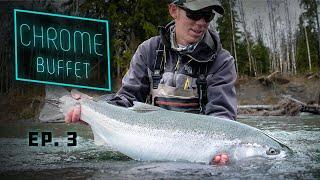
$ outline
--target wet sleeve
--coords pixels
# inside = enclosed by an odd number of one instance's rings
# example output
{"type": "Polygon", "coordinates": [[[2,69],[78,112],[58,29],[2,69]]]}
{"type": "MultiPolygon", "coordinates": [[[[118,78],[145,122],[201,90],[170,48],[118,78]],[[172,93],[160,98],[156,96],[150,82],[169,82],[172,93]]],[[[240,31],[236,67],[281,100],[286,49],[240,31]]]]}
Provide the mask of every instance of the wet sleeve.
{"type": "Polygon", "coordinates": [[[142,45],[140,45],[134,55],[130,63],[130,66],[128,71],[122,80],[122,85],[120,89],[114,97],[108,101],[111,105],[112,104],[120,106],[129,107],[133,106],[133,101],[145,102],[148,95],[149,95],[150,87],[149,89],[150,84],[148,76],[148,68],[146,63],[147,54],[146,56],[147,51],[146,47],[142,45]]]}
{"type": "Polygon", "coordinates": [[[219,63],[214,63],[214,69],[213,73],[209,74],[207,77],[207,92],[208,102],[205,110],[205,114],[214,116],[221,117],[233,120],[236,120],[237,108],[237,101],[236,97],[235,84],[237,77],[234,61],[233,57],[228,53],[224,53],[215,59],[219,63]]]}

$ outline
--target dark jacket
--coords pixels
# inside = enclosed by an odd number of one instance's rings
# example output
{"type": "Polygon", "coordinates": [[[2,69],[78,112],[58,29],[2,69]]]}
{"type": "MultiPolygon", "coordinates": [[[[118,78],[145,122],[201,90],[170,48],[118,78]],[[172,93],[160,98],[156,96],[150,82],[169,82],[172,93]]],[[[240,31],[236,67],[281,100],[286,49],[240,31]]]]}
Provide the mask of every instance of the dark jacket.
{"type": "MultiPolygon", "coordinates": [[[[208,30],[204,37],[201,41],[191,53],[181,53],[172,49],[170,43],[169,27],[173,25],[172,23],[166,27],[161,29],[160,36],[153,37],[140,44],[131,61],[129,70],[122,80],[122,86],[114,98],[109,101],[109,103],[122,106],[129,107],[133,105],[133,101],[145,102],[150,92],[150,87],[152,82],[151,74],[154,70],[154,66],[156,57],[156,51],[159,47],[159,43],[163,43],[168,51],[165,69],[167,76],[163,76],[162,83],[168,83],[175,86],[184,86],[177,80],[171,79],[177,76],[172,74],[186,74],[196,79],[196,72],[199,66],[206,66],[207,72],[207,94],[208,102],[205,107],[205,114],[236,120],[236,108],[237,104],[235,88],[236,74],[234,59],[229,52],[222,48],[219,37],[216,32],[208,30]],[[176,70],[178,58],[179,60],[179,68],[176,70]]],[[[193,80],[192,87],[195,87],[195,80],[193,80]]]]}

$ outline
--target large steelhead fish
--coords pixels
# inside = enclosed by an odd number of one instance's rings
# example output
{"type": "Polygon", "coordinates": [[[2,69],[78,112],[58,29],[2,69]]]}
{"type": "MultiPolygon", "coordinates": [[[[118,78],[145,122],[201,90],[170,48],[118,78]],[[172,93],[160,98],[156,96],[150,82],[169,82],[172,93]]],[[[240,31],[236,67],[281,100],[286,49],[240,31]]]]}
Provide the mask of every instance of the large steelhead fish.
{"type": "Polygon", "coordinates": [[[143,103],[135,102],[133,108],[128,108],[120,107],[109,104],[104,100],[100,101],[95,101],[91,99],[85,98],[78,100],[73,99],[70,95],[65,95],[59,99],[60,108],[66,113],[70,108],[76,104],[81,104],[81,119],[90,125],[93,131],[95,140],[104,142],[109,146],[118,151],[136,160],[140,160],[181,161],[185,161],[205,163],[210,163],[215,154],[224,153],[229,154],[230,161],[234,161],[254,156],[271,157],[284,156],[289,149],[284,145],[270,136],[259,130],[250,126],[231,120],[210,116],[170,111],[143,103]]]}

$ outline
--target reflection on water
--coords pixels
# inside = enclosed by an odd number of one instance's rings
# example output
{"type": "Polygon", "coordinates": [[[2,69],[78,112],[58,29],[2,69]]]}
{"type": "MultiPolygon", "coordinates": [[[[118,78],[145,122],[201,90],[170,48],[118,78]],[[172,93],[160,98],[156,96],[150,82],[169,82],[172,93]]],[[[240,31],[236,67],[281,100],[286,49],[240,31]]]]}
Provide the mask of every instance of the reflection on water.
{"type": "Polygon", "coordinates": [[[0,177],[6,177],[37,178],[41,177],[70,178],[79,178],[122,179],[126,178],[135,179],[205,179],[219,178],[228,179],[240,178],[245,179],[250,178],[259,179],[263,177],[267,179],[291,178],[298,179],[320,179],[320,116],[303,115],[299,117],[241,117],[239,121],[258,128],[278,139],[286,144],[294,151],[294,155],[279,159],[268,159],[252,158],[240,161],[223,166],[213,166],[201,164],[181,162],[143,162],[135,161],[119,153],[115,152],[108,148],[96,146],[92,140],[92,135],[89,127],[78,125],[52,124],[41,124],[33,122],[26,122],[4,123],[0,124],[0,162],[1,166],[0,173],[0,177]],[[59,142],[58,147],[51,144],[45,146],[31,147],[28,144],[28,131],[36,131],[40,132],[47,131],[52,132],[53,136],[53,142],[59,142]],[[73,147],[65,146],[68,142],[66,132],[70,131],[78,132],[77,146],[73,147]]]}

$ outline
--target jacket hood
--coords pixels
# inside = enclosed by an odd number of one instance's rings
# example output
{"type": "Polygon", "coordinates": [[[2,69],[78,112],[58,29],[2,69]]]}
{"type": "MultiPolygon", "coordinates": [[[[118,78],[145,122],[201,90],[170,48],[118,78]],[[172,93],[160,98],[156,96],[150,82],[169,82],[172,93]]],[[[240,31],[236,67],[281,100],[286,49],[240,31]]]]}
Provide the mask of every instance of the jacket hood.
{"type": "MultiPolygon", "coordinates": [[[[220,42],[220,38],[218,36],[217,32],[214,31],[210,29],[208,29],[204,37],[199,43],[193,51],[189,53],[187,53],[183,54],[188,56],[192,59],[198,62],[207,62],[212,61],[214,60],[217,53],[219,51],[223,48],[220,42]]],[[[176,22],[172,21],[165,26],[160,26],[159,28],[160,36],[165,47],[171,50],[173,50],[171,46],[170,37],[170,29],[173,25],[174,27],[176,22]]]]}

